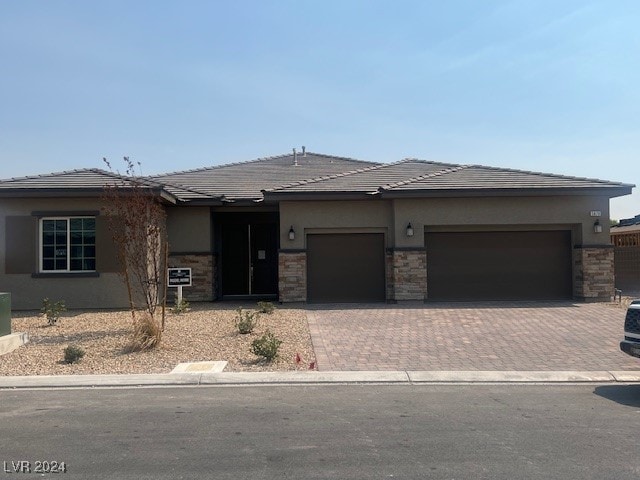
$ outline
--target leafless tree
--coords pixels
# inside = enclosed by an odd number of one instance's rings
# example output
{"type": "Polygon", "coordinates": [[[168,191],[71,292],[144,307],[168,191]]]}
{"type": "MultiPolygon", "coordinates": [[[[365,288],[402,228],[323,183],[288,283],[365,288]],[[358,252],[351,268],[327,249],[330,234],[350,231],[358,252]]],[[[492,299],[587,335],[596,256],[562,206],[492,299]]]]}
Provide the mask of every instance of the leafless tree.
{"type": "Polygon", "coordinates": [[[136,173],[135,164],[127,157],[123,157],[126,169],[124,175],[114,172],[107,159],[102,159],[112,173],[116,173],[113,184],[105,186],[104,201],[104,208],[118,255],[123,279],[127,289],[130,308],[136,332],[134,335],[142,335],[137,349],[150,348],[158,344],[165,324],[166,296],[165,272],[167,267],[168,245],[166,226],[166,213],[158,193],[159,188],[136,173]],[[147,315],[140,319],[136,317],[139,302],[147,315]],[[156,317],[156,310],[161,305],[161,318],[159,322],[156,317]]]}

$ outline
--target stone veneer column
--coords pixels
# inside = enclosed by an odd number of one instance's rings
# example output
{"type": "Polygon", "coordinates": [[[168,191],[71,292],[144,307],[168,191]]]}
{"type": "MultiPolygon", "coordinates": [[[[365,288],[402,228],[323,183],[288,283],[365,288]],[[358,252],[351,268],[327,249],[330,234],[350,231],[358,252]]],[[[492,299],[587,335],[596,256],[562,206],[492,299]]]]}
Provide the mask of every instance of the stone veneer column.
{"type": "Polygon", "coordinates": [[[388,249],[385,254],[385,276],[386,288],[385,297],[387,301],[394,301],[394,271],[393,267],[394,263],[394,256],[392,250],[388,249]]]}
{"type": "Polygon", "coordinates": [[[306,251],[296,250],[286,251],[282,249],[279,253],[279,268],[278,272],[279,278],[279,300],[284,303],[293,302],[306,302],[307,296],[306,262],[307,256],[306,251]]]}
{"type": "Polygon", "coordinates": [[[573,290],[575,299],[587,301],[610,301],[614,291],[614,250],[613,246],[576,246],[573,251],[573,273],[574,279],[573,290]]]}
{"type": "Polygon", "coordinates": [[[423,248],[394,249],[392,252],[392,276],[393,300],[400,301],[424,301],[427,296],[427,289],[426,250],[423,248]]]}
{"type": "MultiPolygon", "coordinates": [[[[173,268],[180,267],[192,269],[192,287],[183,287],[183,298],[188,301],[214,301],[215,256],[210,253],[177,253],[175,254],[169,254],[168,266],[173,268]]],[[[174,302],[177,292],[177,288],[168,288],[168,303],[174,302]]]]}

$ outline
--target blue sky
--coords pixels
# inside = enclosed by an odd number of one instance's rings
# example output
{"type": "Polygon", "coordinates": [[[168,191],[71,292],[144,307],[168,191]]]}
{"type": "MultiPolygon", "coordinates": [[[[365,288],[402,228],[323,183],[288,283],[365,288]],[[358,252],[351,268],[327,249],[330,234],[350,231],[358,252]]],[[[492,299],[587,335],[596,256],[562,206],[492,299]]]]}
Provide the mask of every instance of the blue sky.
{"type": "MultiPolygon", "coordinates": [[[[285,153],[304,144],[309,151],[387,162],[409,157],[458,163],[472,163],[616,180],[640,185],[640,3],[634,0],[570,1],[470,1],[241,0],[227,1],[64,1],[0,0],[0,178],[88,167],[103,167],[102,156],[114,161],[126,155],[141,163],[144,174],[193,168],[285,153]]],[[[626,218],[640,213],[640,192],[612,201],[612,218],[626,218]]]]}

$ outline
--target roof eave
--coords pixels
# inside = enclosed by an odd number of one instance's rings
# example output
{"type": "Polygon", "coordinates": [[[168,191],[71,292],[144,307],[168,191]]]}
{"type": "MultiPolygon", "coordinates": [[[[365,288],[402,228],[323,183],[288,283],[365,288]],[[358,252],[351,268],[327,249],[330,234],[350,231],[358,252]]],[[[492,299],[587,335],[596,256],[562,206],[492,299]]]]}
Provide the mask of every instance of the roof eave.
{"type": "Polygon", "coordinates": [[[381,190],[379,195],[383,198],[423,198],[446,197],[471,197],[494,196],[498,197],[547,196],[605,196],[609,198],[613,198],[626,195],[631,194],[633,185],[625,185],[624,186],[590,187],[586,187],[574,188],[570,187],[560,188],[556,187],[550,188],[471,188],[449,189],[431,189],[427,190],[423,189],[405,190],[381,190]]]}
{"type": "Polygon", "coordinates": [[[364,200],[380,198],[377,192],[345,192],[341,191],[321,192],[291,192],[282,191],[278,192],[263,192],[265,202],[282,201],[313,200],[364,200]]]}
{"type": "MultiPolygon", "coordinates": [[[[77,189],[63,188],[17,188],[13,189],[0,190],[0,198],[102,198],[105,194],[105,188],[81,188],[77,189]]],[[[178,199],[172,194],[163,189],[157,188],[150,188],[151,192],[165,202],[173,204],[177,203],[178,199]]]]}

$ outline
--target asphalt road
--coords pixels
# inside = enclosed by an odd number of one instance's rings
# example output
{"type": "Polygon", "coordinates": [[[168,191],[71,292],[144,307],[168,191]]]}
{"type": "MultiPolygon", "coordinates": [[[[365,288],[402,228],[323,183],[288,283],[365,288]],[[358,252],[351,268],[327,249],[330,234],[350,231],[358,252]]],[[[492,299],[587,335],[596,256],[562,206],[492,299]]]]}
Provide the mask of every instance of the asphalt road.
{"type": "Polygon", "coordinates": [[[0,392],[0,478],[135,479],[209,478],[214,479],[368,479],[397,478],[472,479],[640,479],[640,385],[466,386],[334,386],[287,387],[197,387],[138,389],[79,389],[0,392]],[[65,462],[67,473],[35,475],[36,462],[65,462]],[[28,466],[33,473],[13,473],[28,466]]]}

